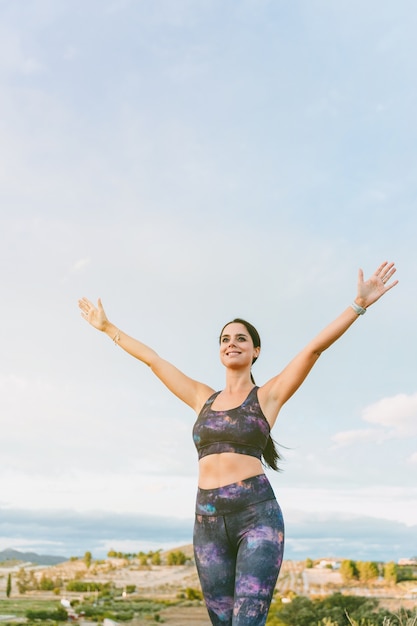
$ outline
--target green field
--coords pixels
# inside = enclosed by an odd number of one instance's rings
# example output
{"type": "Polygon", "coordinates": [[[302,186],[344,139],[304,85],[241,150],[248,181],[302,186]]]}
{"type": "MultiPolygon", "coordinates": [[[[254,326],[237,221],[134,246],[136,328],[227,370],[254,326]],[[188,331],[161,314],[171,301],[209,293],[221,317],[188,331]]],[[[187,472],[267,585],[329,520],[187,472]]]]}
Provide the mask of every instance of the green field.
{"type": "Polygon", "coordinates": [[[12,598],[8,599],[0,599],[0,615],[13,615],[19,617],[25,617],[27,610],[54,610],[60,606],[59,600],[53,599],[19,598],[15,599],[12,598]]]}

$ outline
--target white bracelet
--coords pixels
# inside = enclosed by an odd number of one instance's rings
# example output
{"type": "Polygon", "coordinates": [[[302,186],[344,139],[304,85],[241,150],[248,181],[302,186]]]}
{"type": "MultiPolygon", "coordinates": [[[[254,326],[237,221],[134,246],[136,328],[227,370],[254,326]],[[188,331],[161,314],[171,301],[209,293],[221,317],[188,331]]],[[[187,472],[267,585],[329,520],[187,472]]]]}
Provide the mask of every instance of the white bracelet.
{"type": "Polygon", "coordinates": [[[360,306],[355,302],[352,302],[351,306],[357,315],[362,315],[366,313],[366,308],[364,308],[360,306]]]}

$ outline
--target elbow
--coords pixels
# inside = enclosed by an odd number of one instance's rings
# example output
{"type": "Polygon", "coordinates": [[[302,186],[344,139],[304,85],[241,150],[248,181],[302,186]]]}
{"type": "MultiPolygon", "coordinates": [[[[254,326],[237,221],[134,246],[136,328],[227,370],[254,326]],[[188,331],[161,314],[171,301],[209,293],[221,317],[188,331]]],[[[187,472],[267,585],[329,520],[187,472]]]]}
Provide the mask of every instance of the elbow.
{"type": "Polygon", "coordinates": [[[145,362],[146,364],[156,376],[159,376],[161,370],[164,366],[167,363],[156,353],[150,355],[148,359],[145,362]]]}

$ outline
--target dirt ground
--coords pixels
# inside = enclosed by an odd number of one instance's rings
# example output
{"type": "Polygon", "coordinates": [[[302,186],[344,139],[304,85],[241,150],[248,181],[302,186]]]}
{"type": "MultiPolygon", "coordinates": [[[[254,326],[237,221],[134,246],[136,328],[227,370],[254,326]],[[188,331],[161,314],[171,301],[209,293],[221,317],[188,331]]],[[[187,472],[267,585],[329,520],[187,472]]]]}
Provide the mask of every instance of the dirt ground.
{"type": "MultiPolygon", "coordinates": [[[[161,623],[165,624],[168,626],[211,626],[211,623],[208,617],[205,606],[200,607],[170,607],[160,611],[161,623]]],[[[128,623],[131,626],[149,626],[150,624],[149,618],[142,617],[138,617],[128,623]]],[[[77,623],[81,626],[92,626],[93,622],[80,620],[77,623]]]]}
{"type": "MultiPolygon", "coordinates": [[[[170,607],[161,611],[160,614],[164,624],[168,626],[211,626],[211,623],[208,617],[206,608],[204,606],[200,607],[170,607]]],[[[141,619],[136,619],[130,624],[133,626],[149,626],[149,620],[141,619]]]]}

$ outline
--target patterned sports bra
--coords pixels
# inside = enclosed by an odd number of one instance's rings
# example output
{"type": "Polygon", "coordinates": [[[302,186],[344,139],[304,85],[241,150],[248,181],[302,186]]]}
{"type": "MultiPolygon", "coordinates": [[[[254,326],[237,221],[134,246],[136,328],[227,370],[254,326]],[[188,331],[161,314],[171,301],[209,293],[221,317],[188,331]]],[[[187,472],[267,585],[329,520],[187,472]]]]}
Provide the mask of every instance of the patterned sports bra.
{"type": "Polygon", "coordinates": [[[203,406],[193,427],[193,439],[198,452],[199,459],[212,454],[230,452],[252,456],[260,459],[266,446],[270,433],[270,427],[260,407],[257,392],[259,387],[255,386],[241,405],[232,409],[220,411],[213,411],[211,407],[215,399],[219,395],[220,391],[213,394],[203,406]]]}

